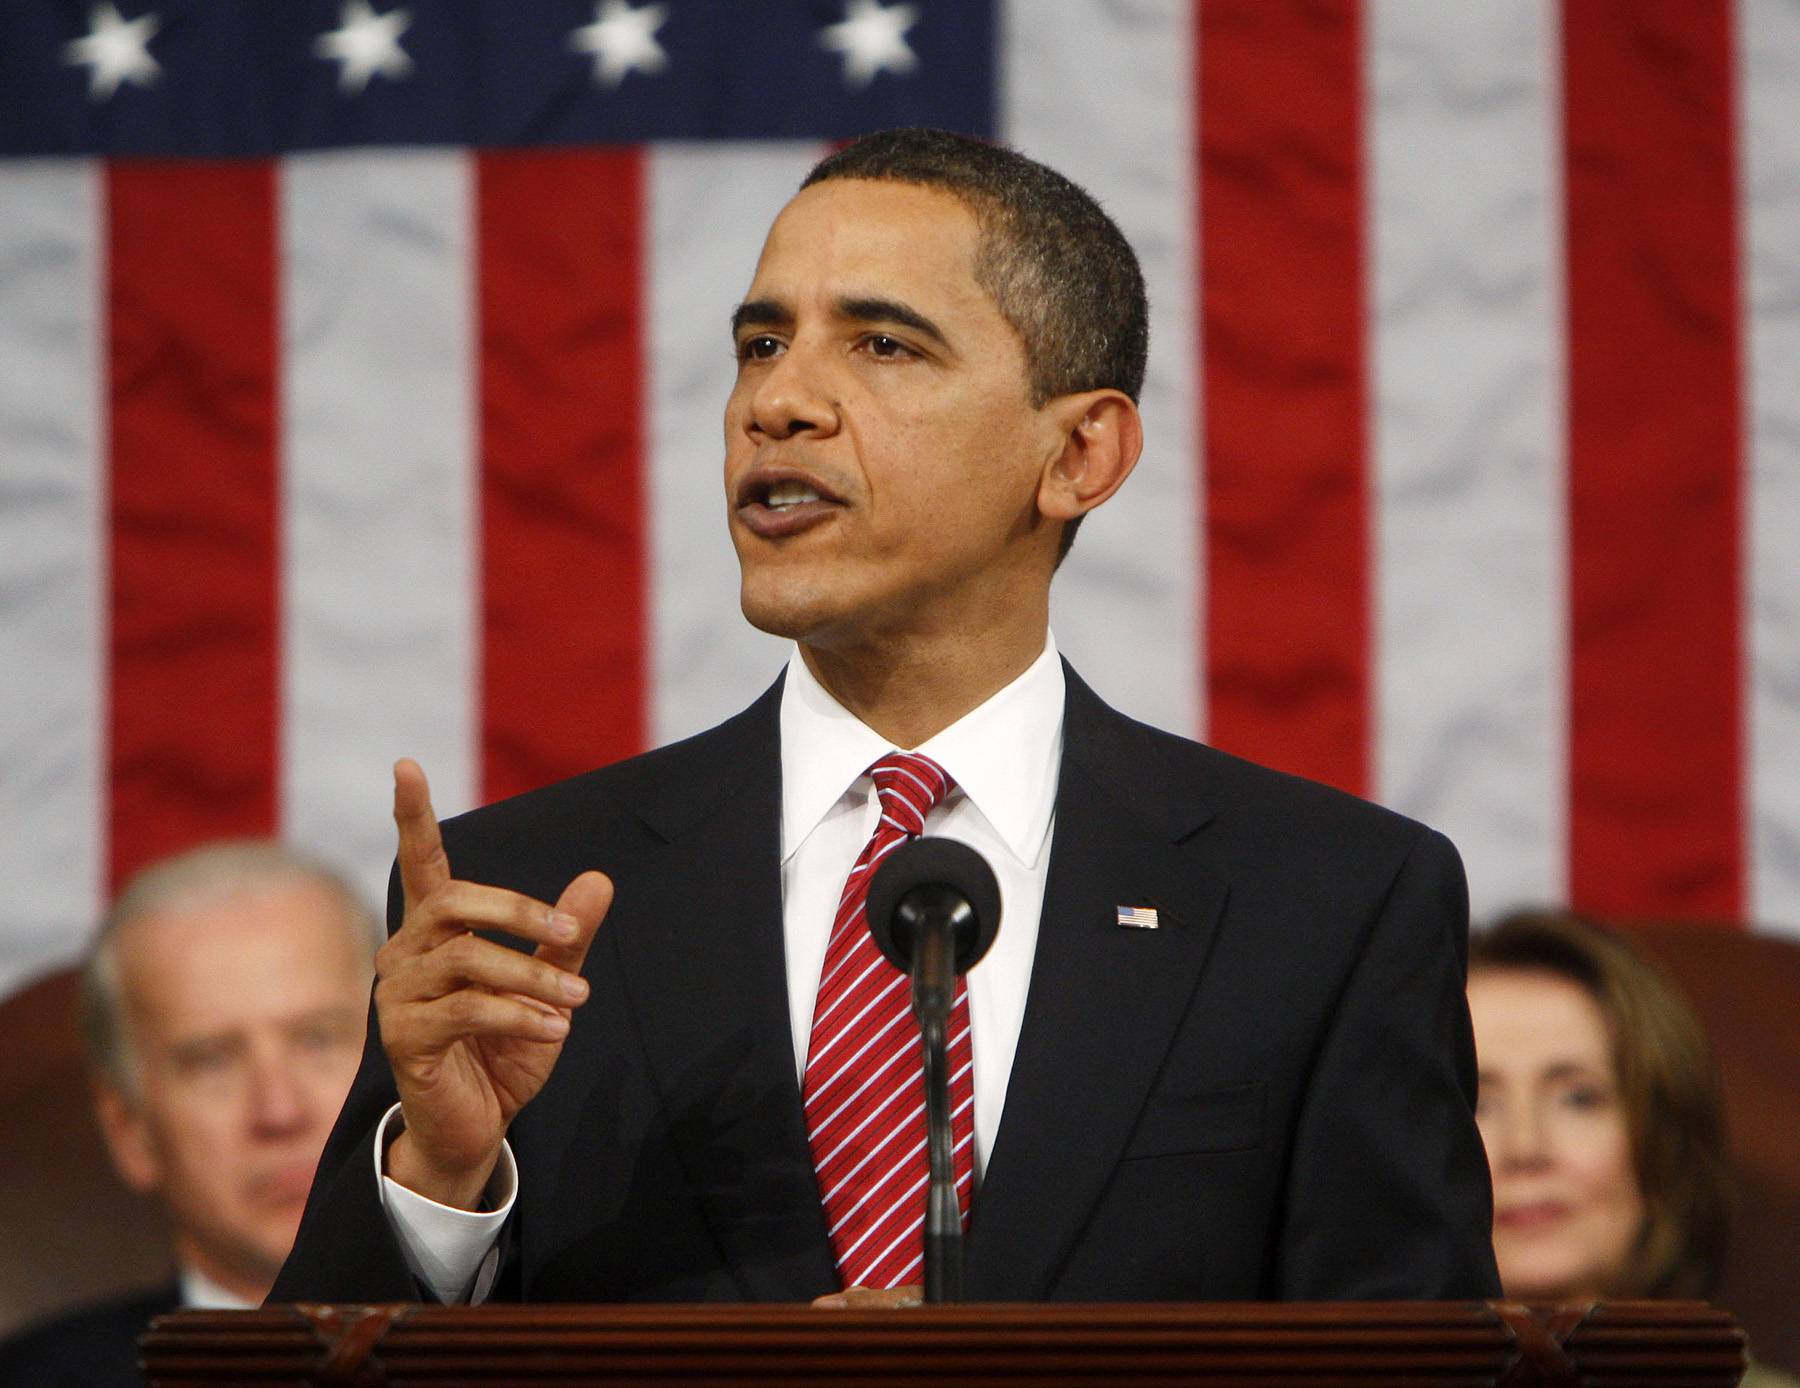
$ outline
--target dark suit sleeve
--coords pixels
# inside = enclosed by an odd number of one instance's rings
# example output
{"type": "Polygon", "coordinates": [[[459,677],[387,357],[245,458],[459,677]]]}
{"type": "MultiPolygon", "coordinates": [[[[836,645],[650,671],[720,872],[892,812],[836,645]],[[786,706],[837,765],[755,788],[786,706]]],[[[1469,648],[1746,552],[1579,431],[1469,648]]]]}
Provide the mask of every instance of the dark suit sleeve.
{"type": "Polygon", "coordinates": [[[380,1113],[352,1143],[347,1133],[334,1134],[333,1143],[342,1135],[346,1140],[336,1154],[329,1150],[314,1184],[296,1242],[269,1295],[266,1302],[386,1302],[427,1300],[412,1275],[381,1201],[373,1161],[373,1144],[380,1113]]]}
{"type": "Polygon", "coordinates": [[[144,1380],[137,1370],[137,1342],[153,1318],[178,1309],[178,1290],[173,1286],[75,1311],[53,1319],[0,1344],[0,1388],[122,1388],[141,1388],[144,1380]]]}
{"type": "Polygon", "coordinates": [[[1287,1299],[1456,1299],[1496,1297],[1500,1291],[1491,1246],[1491,1190],[1487,1162],[1474,1120],[1475,1058],[1465,992],[1468,910],[1465,877],[1454,846],[1427,829],[1415,843],[1367,927],[1363,947],[1339,999],[1315,1060],[1300,1111],[1280,1245],[1280,1295],[1287,1299]]]}

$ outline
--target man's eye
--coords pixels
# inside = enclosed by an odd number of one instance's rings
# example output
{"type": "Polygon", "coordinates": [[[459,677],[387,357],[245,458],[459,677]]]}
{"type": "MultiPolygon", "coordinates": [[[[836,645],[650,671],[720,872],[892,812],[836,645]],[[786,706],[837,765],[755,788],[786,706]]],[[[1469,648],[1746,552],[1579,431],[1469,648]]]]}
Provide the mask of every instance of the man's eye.
{"type": "Polygon", "coordinates": [[[738,347],[738,356],[741,361],[766,360],[778,355],[781,345],[778,339],[767,335],[759,335],[742,340],[738,347]]]}
{"type": "Polygon", "coordinates": [[[177,1069],[191,1075],[207,1075],[223,1073],[230,1065],[233,1059],[232,1051],[228,1047],[220,1045],[199,1045],[178,1050],[174,1058],[177,1069]]]}
{"type": "Polygon", "coordinates": [[[297,1030],[294,1037],[295,1043],[300,1050],[312,1052],[328,1051],[338,1046],[345,1039],[342,1029],[323,1024],[305,1026],[297,1030]]]}
{"type": "Polygon", "coordinates": [[[867,338],[865,342],[870,354],[878,358],[890,359],[910,355],[910,349],[896,338],[883,334],[874,334],[867,338]]]}

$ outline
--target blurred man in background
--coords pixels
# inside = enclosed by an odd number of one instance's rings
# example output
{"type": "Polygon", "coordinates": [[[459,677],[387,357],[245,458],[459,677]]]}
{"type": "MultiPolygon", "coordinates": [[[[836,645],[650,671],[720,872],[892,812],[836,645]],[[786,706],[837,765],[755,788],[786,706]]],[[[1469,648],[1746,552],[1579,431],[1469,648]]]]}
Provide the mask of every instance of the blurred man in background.
{"type": "Polygon", "coordinates": [[[170,1217],[179,1276],[172,1285],[73,1313],[28,1332],[0,1349],[0,1384],[137,1384],[135,1341],[151,1317],[181,1305],[221,1308],[259,1305],[291,1246],[321,1149],[357,1067],[364,1036],[377,926],[367,906],[331,869],[303,854],[272,843],[230,842],[201,848],[149,867],[125,887],[103,925],[82,977],[83,1020],[92,1058],[96,1114],[113,1162],[129,1187],[162,1200],[170,1217]]]}

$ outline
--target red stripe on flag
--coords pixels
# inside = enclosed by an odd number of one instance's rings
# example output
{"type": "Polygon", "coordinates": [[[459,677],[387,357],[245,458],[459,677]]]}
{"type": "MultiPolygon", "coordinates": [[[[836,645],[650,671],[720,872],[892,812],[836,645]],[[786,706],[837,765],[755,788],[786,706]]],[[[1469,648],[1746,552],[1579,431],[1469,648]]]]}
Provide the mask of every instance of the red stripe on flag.
{"type": "Polygon", "coordinates": [[[276,823],[278,664],[277,292],[275,191],[271,167],[260,163],[135,162],[111,166],[107,178],[111,628],[109,874],[113,884],[153,858],[213,836],[272,832],[276,823]]]}
{"type": "Polygon", "coordinates": [[[1365,458],[1362,70],[1359,8],[1354,0],[1202,0],[1197,67],[1207,573],[1206,674],[1211,742],[1248,757],[1360,792],[1369,782],[1368,535],[1365,458]]]}
{"type": "Polygon", "coordinates": [[[1569,343],[1570,760],[1570,893],[1577,907],[1600,913],[1738,916],[1743,892],[1740,374],[1732,23],[1729,4],[1673,0],[1581,0],[1563,5],[1569,343]]]}
{"type": "Polygon", "coordinates": [[[643,168],[636,151],[489,152],[477,161],[481,420],[483,795],[491,800],[640,751],[644,740],[646,683],[643,348],[643,168]]]}

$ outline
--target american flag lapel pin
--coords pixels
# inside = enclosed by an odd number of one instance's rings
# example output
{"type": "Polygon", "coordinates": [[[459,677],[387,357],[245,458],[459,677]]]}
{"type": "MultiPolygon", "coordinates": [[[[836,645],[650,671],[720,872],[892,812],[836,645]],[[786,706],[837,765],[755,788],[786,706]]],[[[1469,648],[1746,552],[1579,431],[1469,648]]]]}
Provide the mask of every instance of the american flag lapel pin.
{"type": "Polygon", "coordinates": [[[1129,906],[1120,904],[1116,909],[1116,922],[1121,927],[1145,930],[1155,930],[1161,926],[1157,908],[1149,905],[1129,906]]]}

